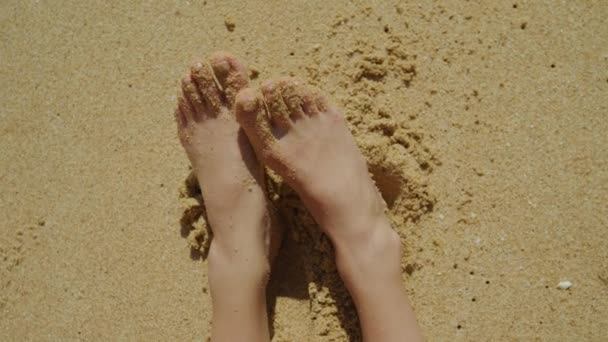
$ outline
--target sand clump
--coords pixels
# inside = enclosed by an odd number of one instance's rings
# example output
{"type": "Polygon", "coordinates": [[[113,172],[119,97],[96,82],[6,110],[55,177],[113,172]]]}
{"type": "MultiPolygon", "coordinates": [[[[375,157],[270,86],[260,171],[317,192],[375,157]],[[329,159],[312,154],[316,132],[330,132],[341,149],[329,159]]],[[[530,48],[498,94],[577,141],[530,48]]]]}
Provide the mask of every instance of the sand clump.
{"type": "Polygon", "coordinates": [[[194,173],[190,172],[183,185],[179,190],[179,195],[182,205],[185,209],[180,220],[181,231],[182,237],[186,238],[189,246],[194,255],[200,254],[206,258],[213,234],[207,222],[206,215],[206,208],[205,208],[200,187],[194,173]]]}

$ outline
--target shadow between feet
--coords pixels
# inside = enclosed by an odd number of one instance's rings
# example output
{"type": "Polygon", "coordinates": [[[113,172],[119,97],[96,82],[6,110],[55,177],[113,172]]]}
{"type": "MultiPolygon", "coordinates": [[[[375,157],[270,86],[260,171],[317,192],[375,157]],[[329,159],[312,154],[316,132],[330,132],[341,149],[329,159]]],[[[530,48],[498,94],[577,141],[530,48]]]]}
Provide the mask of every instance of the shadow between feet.
{"type": "Polygon", "coordinates": [[[339,340],[358,341],[362,340],[359,321],[354,304],[337,271],[333,248],[329,239],[322,232],[296,193],[288,186],[280,181],[273,184],[278,197],[276,204],[286,229],[286,234],[289,238],[285,247],[298,252],[300,256],[298,265],[294,267],[292,272],[300,272],[306,278],[297,280],[305,287],[306,295],[309,299],[310,311],[311,318],[314,323],[315,333],[329,340],[339,340]]]}

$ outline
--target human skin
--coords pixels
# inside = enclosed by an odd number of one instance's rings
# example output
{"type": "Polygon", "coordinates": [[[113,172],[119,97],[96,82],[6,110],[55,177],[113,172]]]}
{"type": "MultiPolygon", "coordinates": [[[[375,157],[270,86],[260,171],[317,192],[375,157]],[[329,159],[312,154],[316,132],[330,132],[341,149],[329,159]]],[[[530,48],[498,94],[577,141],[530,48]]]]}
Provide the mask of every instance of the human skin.
{"type": "Polygon", "coordinates": [[[385,213],[386,206],[369,174],[365,159],[356,145],[341,111],[329,102],[321,92],[295,79],[288,78],[263,82],[260,92],[251,88],[240,91],[236,100],[236,117],[244,129],[260,160],[280,175],[299,195],[323,231],[334,244],[337,268],[354,301],[360,320],[364,341],[421,341],[422,336],[402,285],[400,264],[401,246],[399,236],[391,227],[385,213]]]}
{"type": "Polygon", "coordinates": [[[319,90],[310,87],[295,79],[267,80],[259,90],[248,87],[246,67],[229,53],[214,53],[208,61],[196,62],[182,82],[182,91],[176,112],[179,136],[201,185],[209,222],[214,234],[208,257],[210,290],[213,304],[212,341],[269,341],[265,291],[273,259],[279,245],[281,230],[274,222],[271,208],[266,200],[261,163],[273,169],[297,192],[321,228],[331,240],[335,248],[338,270],[357,307],[364,339],[368,341],[418,341],[422,339],[415,317],[402,286],[400,264],[401,242],[385,215],[386,207],[369,174],[364,157],[357,147],[340,110],[331,104],[319,90]]]}
{"type": "Polygon", "coordinates": [[[277,252],[280,239],[280,229],[273,221],[273,213],[266,199],[263,170],[259,164],[246,136],[236,121],[233,108],[236,94],[248,84],[247,68],[230,54],[220,52],[193,64],[189,73],[183,78],[176,116],[179,137],[199,182],[207,211],[208,222],[214,234],[208,257],[208,276],[213,309],[211,336],[213,341],[269,341],[269,335],[266,302],[266,285],[269,277],[271,260],[277,252]]]}

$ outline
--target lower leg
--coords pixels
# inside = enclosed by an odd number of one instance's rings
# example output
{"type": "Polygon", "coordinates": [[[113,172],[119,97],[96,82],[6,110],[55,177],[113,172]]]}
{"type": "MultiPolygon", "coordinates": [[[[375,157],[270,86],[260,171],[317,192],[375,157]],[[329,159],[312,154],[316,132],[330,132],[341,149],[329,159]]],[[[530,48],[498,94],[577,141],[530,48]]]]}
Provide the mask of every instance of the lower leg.
{"type": "Polygon", "coordinates": [[[421,341],[422,337],[412,309],[402,285],[400,263],[401,244],[398,234],[392,230],[388,222],[379,222],[377,226],[369,229],[369,236],[357,241],[335,241],[337,263],[339,272],[356,305],[364,341],[421,341]]]}
{"type": "Polygon", "coordinates": [[[270,341],[266,301],[266,286],[270,269],[266,257],[262,254],[251,253],[233,248],[223,251],[212,243],[208,258],[209,270],[209,284],[212,301],[213,311],[211,341],[270,341]]]}

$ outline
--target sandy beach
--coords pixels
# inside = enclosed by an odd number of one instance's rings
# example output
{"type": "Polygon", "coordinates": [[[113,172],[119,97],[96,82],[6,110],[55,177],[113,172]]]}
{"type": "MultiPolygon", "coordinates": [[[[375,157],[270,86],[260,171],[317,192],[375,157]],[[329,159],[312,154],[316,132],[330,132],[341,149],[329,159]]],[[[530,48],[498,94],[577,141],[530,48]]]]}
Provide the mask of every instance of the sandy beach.
{"type": "MultiPolygon", "coordinates": [[[[204,219],[192,212],[200,203],[200,192],[190,175],[190,164],[180,145],[173,116],[180,79],[192,62],[216,50],[229,50],[248,64],[253,85],[272,77],[295,76],[326,91],[345,112],[350,127],[389,210],[389,216],[403,243],[403,283],[428,341],[605,341],[608,337],[608,24],[608,1],[485,1],[480,4],[467,1],[165,1],[105,2],[101,1],[2,1],[0,9],[0,340],[119,340],[206,341],[210,331],[211,303],[207,282],[204,219]]],[[[320,231],[293,190],[275,178],[271,198],[281,214],[287,232],[268,287],[273,341],[361,341],[361,335],[354,306],[336,271],[329,241],[320,231]]]]}

